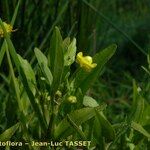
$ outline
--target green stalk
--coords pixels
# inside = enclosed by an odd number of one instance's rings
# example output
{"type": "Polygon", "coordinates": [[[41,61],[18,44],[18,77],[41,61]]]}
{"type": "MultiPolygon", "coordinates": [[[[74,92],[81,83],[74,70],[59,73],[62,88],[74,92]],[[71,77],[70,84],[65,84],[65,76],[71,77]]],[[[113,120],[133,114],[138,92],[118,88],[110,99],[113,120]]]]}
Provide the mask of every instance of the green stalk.
{"type": "Polygon", "coordinates": [[[16,7],[11,21],[11,25],[13,26],[15,22],[19,8],[21,0],[19,0],[16,7]]]}
{"type": "Polygon", "coordinates": [[[19,110],[23,111],[21,110],[23,109],[20,103],[21,99],[20,101],[19,90],[18,85],[17,85],[14,72],[11,60],[8,49],[8,46],[5,40],[4,45],[5,43],[5,48],[7,56],[8,63],[9,65],[10,71],[14,86],[16,96],[18,104],[19,110]]]}
{"type": "Polygon", "coordinates": [[[6,12],[5,12],[8,19],[9,21],[10,17],[10,13],[9,9],[10,11],[9,6],[8,0],[5,0],[4,2],[5,6],[6,7],[4,7],[6,12]]]}
{"type": "Polygon", "coordinates": [[[54,131],[54,127],[55,127],[55,118],[56,118],[56,114],[55,114],[55,103],[54,103],[54,96],[52,96],[52,98],[51,98],[51,115],[50,115],[50,120],[49,120],[48,129],[47,130],[46,138],[49,139],[49,137],[50,137],[51,140],[53,138],[53,131],[54,131]],[[50,136],[49,136],[50,135],[50,136]]]}
{"type": "Polygon", "coordinates": [[[1,48],[0,51],[0,67],[2,62],[2,61],[4,57],[5,51],[4,43],[3,43],[1,48]]]}

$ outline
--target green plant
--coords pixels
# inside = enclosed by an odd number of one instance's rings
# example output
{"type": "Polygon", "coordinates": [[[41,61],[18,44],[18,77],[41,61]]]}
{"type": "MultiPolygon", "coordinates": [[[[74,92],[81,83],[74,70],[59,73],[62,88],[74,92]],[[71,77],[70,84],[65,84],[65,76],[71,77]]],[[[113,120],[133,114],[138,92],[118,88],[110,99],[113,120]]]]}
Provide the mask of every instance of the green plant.
{"type": "MultiPolygon", "coordinates": [[[[70,67],[75,61],[76,49],[76,39],[71,40],[67,37],[64,41],[62,38],[59,30],[56,26],[51,39],[51,46],[48,52],[47,58],[38,48],[34,50],[37,62],[33,70],[28,61],[17,54],[9,35],[6,31],[2,21],[0,21],[1,27],[3,29],[5,38],[4,45],[10,70],[10,78],[12,81],[12,86],[11,91],[14,93],[10,93],[8,97],[13,96],[13,102],[16,106],[16,110],[12,110],[18,122],[13,120],[11,127],[9,128],[0,135],[0,139],[3,141],[13,138],[15,133],[16,141],[20,135],[22,136],[21,140],[31,143],[33,140],[48,141],[61,141],[65,140],[74,141],[81,140],[90,141],[93,143],[88,147],[102,147],[103,143],[108,141],[112,141],[115,135],[113,128],[102,113],[106,106],[103,104],[99,104],[89,96],[85,96],[90,87],[98,77],[105,63],[109,60],[116,50],[116,45],[112,45],[96,54],[93,58],[93,62],[97,64],[92,64],[92,58],[89,56],[77,56],[78,62],[80,65],[73,74],[71,71],[70,67]],[[86,129],[90,127],[92,122],[95,124],[91,133],[86,129]],[[12,63],[14,63],[16,70],[14,68],[12,63]],[[105,132],[100,131],[104,128],[105,132]],[[18,77],[16,73],[19,73],[18,77]],[[105,142],[103,138],[105,138],[105,142]]],[[[30,144],[29,144],[30,149],[34,149],[30,144]]],[[[9,98],[7,103],[11,103],[9,98]]]]}
{"type": "Polygon", "coordinates": [[[14,147],[9,145],[10,141],[20,141],[24,144],[18,143],[17,149],[78,149],[76,142],[74,147],[69,147],[69,145],[65,145],[65,141],[87,141],[85,144],[89,144],[90,148],[84,146],[83,149],[100,149],[118,150],[123,149],[146,150],[150,148],[149,141],[150,126],[149,121],[150,112],[149,101],[150,98],[149,57],[148,53],[148,67],[144,67],[146,62],[145,55],[140,54],[146,54],[149,44],[149,0],[123,1],[114,0],[108,1],[97,0],[93,1],[54,0],[43,1],[37,0],[29,1],[5,0],[0,2],[0,12],[1,16],[6,23],[11,22],[10,28],[1,22],[0,29],[0,111],[0,149],[14,149],[14,147]],[[57,147],[42,146],[38,147],[31,146],[33,141],[39,141],[44,142],[49,141],[56,142],[57,147]],[[117,53],[107,65],[104,65],[115,51],[115,44],[100,52],[96,51],[112,43],[117,43],[118,47],[117,53]],[[83,56],[81,53],[93,55],[98,52],[92,59],[90,56],[83,56]],[[18,30],[10,38],[9,32],[18,30]],[[7,142],[8,146],[1,147],[3,141],[7,142]],[[62,39],[59,30],[56,25],[60,28],[62,35],[67,39],[62,39]],[[58,141],[64,141],[64,147],[59,145],[58,141]],[[78,49],[83,52],[77,53],[78,49]],[[51,42],[49,40],[52,35],[51,42]]]}

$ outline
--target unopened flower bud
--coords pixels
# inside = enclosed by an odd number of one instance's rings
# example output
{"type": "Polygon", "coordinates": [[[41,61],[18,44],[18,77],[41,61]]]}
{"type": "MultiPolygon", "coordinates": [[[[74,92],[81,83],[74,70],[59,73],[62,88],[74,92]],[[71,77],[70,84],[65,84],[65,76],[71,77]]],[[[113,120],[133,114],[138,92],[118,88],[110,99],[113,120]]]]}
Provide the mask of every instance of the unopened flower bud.
{"type": "Polygon", "coordinates": [[[62,97],[62,95],[61,91],[57,90],[56,93],[57,98],[58,97],[62,97]]]}
{"type": "Polygon", "coordinates": [[[71,103],[76,103],[77,101],[77,100],[76,96],[69,96],[67,100],[71,103]]]}

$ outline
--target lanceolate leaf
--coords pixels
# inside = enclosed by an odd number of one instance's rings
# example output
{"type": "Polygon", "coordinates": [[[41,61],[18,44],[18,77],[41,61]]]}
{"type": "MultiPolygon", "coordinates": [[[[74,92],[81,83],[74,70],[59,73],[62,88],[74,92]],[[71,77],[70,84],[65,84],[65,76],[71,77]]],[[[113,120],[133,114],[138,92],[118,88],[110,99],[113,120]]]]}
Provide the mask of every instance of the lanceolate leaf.
{"type": "Polygon", "coordinates": [[[52,90],[54,91],[51,93],[54,93],[57,89],[58,88],[61,81],[63,71],[64,63],[63,45],[63,41],[59,30],[56,26],[55,28],[52,36],[50,48],[48,56],[51,70],[52,71],[53,79],[52,90]]]}
{"type": "MultiPolygon", "coordinates": [[[[69,115],[72,119],[72,120],[75,124],[79,126],[80,125],[86,121],[90,119],[95,116],[95,112],[94,108],[82,108],[84,109],[77,110],[69,114],[69,115]]],[[[67,117],[61,121],[56,128],[54,132],[54,135],[55,139],[62,138],[64,138],[68,136],[73,132],[72,128],[70,124],[67,120],[67,117]]],[[[105,105],[101,105],[103,106],[99,106],[98,109],[97,107],[98,111],[102,111],[105,107],[105,105]]]]}
{"type": "Polygon", "coordinates": [[[0,141],[8,141],[10,138],[11,140],[11,138],[17,130],[19,126],[19,123],[18,123],[13,126],[4,131],[0,136],[0,141]]]}
{"type": "Polygon", "coordinates": [[[132,110],[131,115],[132,117],[130,118],[136,122],[140,122],[142,118],[144,110],[144,99],[140,94],[138,91],[138,87],[137,87],[135,82],[133,82],[133,97],[132,110]]]}
{"type": "Polygon", "coordinates": [[[64,64],[65,66],[69,66],[74,62],[76,53],[76,40],[75,37],[69,46],[68,46],[67,50],[64,55],[64,64]]]}
{"type": "Polygon", "coordinates": [[[149,125],[150,125],[150,104],[146,101],[145,100],[145,105],[143,115],[141,120],[140,123],[142,126],[149,125]]]}
{"type": "Polygon", "coordinates": [[[35,75],[33,70],[31,66],[26,59],[23,59],[19,54],[18,56],[19,60],[22,67],[26,76],[28,82],[31,89],[33,89],[34,85],[36,82],[35,75]]]}
{"type": "Polygon", "coordinates": [[[150,139],[150,134],[139,124],[135,122],[132,122],[131,125],[131,127],[135,130],[139,132],[145,136],[150,139]]]}
{"type": "MultiPolygon", "coordinates": [[[[24,72],[27,79],[28,84],[31,91],[32,91],[33,95],[35,95],[35,90],[36,80],[34,72],[31,66],[27,60],[22,58],[19,54],[18,56],[19,60],[24,72]]],[[[26,114],[28,113],[29,106],[31,105],[29,100],[27,94],[24,89],[24,86],[19,86],[21,87],[17,87],[21,89],[20,91],[23,91],[20,98],[21,99],[20,102],[22,107],[22,111],[26,114]]]]}
{"type": "Polygon", "coordinates": [[[34,51],[36,56],[36,57],[38,61],[38,63],[40,67],[41,70],[50,86],[51,86],[53,79],[53,77],[51,72],[49,68],[48,67],[48,61],[45,55],[37,48],[36,47],[34,51]]]}
{"type": "Polygon", "coordinates": [[[95,117],[93,130],[93,134],[94,138],[96,141],[96,143],[100,144],[102,139],[102,130],[100,122],[97,116],[97,114],[95,117]]]}
{"type": "Polygon", "coordinates": [[[97,115],[95,115],[94,125],[93,130],[93,137],[96,142],[96,148],[102,150],[106,149],[105,148],[105,145],[104,138],[102,134],[102,128],[101,124],[97,115]]]}
{"type": "Polygon", "coordinates": [[[1,65],[1,64],[3,60],[5,52],[5,48],[4,43],[3,43],[0,50],[0,67],[1,65]]]}
{"type": "Polygon", "coordinates": [[[96,100],[89,96],[84,96],[83,101],[83,105],[89,107],[95,107],[99,106],[99,105],[96,100]]]}
{"type": "Polygon", "coordinates": [[[106,139],[106,140],[110,142],[111,141],[115,138],[115,132],[112,126],[109,122],[105,117],[102,112],[97,111],[97,109],[95,109],[95,111],[97,118],[98,118],[101,125],[102,133],[102,137],[103,135],[106,139]]]}

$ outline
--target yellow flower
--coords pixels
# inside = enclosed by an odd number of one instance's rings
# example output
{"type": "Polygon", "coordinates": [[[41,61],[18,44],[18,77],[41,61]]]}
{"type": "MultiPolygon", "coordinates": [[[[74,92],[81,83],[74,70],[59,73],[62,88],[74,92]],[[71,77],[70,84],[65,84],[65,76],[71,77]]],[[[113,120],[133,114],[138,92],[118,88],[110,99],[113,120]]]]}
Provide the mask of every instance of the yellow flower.
{"type": "MultiPolygon", "coordinates": [[[[5,28],[7,33],[13,32],[16,31],[12,29],[14,28],[9,24],[8,24],[5,22],[3,22],[3,24],[5,28]]],[[[1,26],[0,27],[0,37],[4,37],[4,32],[1,26]]]]}
{"type": "Polygon", "coordinates": [[[83,54],[84,53],[80,52],[77,54],[77,58],[76,59],[77,63],[79,63],[81,68],[85,69],[88,73],[89,72],[98,65],[95,63],[94,64],[91,56],[83,56],[83,54]]]}
{"type": "Polygon", "coordinates": [[[74,96],[69,96],[67,100],[71,103],[76,103],[77,102],[77,98],[74,96]]]}

